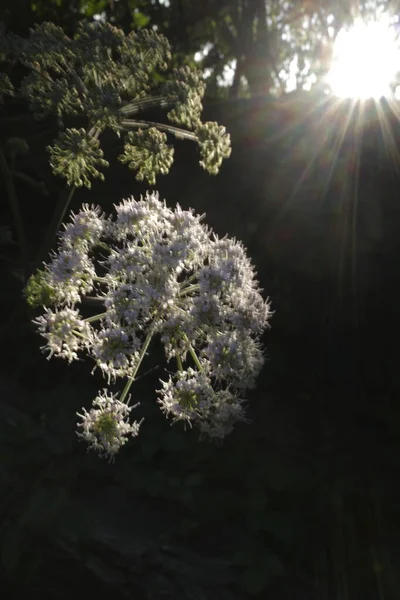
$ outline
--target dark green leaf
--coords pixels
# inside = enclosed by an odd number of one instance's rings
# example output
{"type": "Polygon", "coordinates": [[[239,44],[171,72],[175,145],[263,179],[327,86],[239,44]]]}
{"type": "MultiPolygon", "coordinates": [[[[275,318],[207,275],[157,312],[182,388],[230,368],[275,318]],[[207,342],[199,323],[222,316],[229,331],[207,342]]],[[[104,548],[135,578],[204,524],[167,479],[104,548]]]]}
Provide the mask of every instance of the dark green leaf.
{"type": "Polygon", "coordinates": [[[150,496],[155,497],[159,496],[161,491],[162,487],[161,483],[155,478],[154,477],[149,480],[147,484],[146,489],[147,492],[150,496]]]}
{"type": "Polygon", "coordinates": [[[117,479],[125,488],[130,489],[135,491],[142,490],[146,489],[149,481],[150,475],[146,469],[145,471],[142,467],[136,468],[128,465],[126,468],[120,469],[117,475],[117,479]]]}
{"type": "Polygon", "coordinates": [[[252,564],[254,556],[254,552],[250,549],[246,549],[244,550],[240,550],[235,553],[232,559],[233,564],[239,566],[248,566],[252,564]]]}
{"type": "Polygon", "coordinates": [[[190,504],[193,500],[193,496],[192,491],[186,488],[178,488],[176,492],[176,496],[179,500],[185,504],[190,504]]]}
{"type": "Polygon", "coordinates": [[[264,477],[266,482],[274,489],[278,491],[285,489],[293,485],[296,479],[296,474],[288,468],[276,463],[271,463],[265,465],[263,469],[264,477]]]}
{"type": "Polygon", "coordinates": [[[291,530],[289,524],[282,516],[275,512],[268,510],[270,511],[256,513],[257,519],[258,530],[267,532],[271,534],[280,540],[286,543],[290,542],[291,538],[291,530]]]}
{"type": "Polygon", "coordinates": [[[36,531],[42,531],[51,527],[60,511],[67,506],[68,500],[65,490],[52,486],[38,485],[29,499],[22,516],[21,521],[23,524],[36,531]]]}
{"type": "Polygon", "coordinates": [[[95,573],[95,575],[103,581],[110,583],[126,583],[126,578],[123,572],[118,570],[109,564],[109,563],[98,556],[89,556],[86,560],[86,566],[95,573]]]}
{"type": "Polygon", "coordinates": [[[1,532],[1,563],[8,571],[12,571],[17,566],[23,552],[26,547],[26,537],[24,529],[18,525],[9,525],[1,532]]]}
{"type": "Polygon", "coordinates": [[[186,442],[184,436],[184,432],[179,431],[176,429],[172,429],[163,435],[162,442],[163,447],[171,451],[179,451],[183,450],[186,446],[186,442]]]}
{"type": "Polygon", "coordinates": [[[9,154],[16,156],[25,154],[29,152],[29,146],[26,140],[22,138],[17,137],[7,138],[6,145],[6,149],[9,154]]]}
{"type": "Polygon", "coordinates": [[[252,565],[244,571],[241,579],[241,583],[244,591],[251,595],[255,595],[260,593],[265,588],[267,581],[267,577],[264,569],[262,565],[252,565]]]}
{"type": "Polygon", "coordinates": [[[158,440],[154,438],[150,438],[146,437],[147,438],[142,440],[141,449],[142,454],[144,458],[148,460],[152,458],[159,448],[159,444],[158,440]]]}
{"type": "Polygon", "coordinates": [[[132,16],[134,25],[138,28],[146,27],[148,24],[150,20],[150,18],[142,13],[138,11],[135,11],[132,16]]]}
{"type": "Polygon", "coordinates": [[[269,552],[263,555],[259,560],[260,564],[265,571],[269,575],[281,575],[284,571],[284,567],[281,561],[277,557],[277,556],[269,552]]]}
{"type": "Polygon", "coordinates": [[[85,13],[86,17],[92,18],[95,14],[100,14],[106,9],[108,4],[107,0],[89,0],[86,5],[85,13]]]}
{"type": "Polygon", "coordinates": [[[185,535],[191,532],[198,527],[198,523],[192,520],[184,518],[180,524],[180,533],[184,535],[185,535]]]}
{"type": "Polygon", "coordinates": [[[181,481],[178,478],[174,477],[169,477],[167,481],[169,486],[173,488],[176,488],[180,486],[181,485],[181,481]]]}
{"type": "Polygon", "coordinates": [[[252,493],[248,500],[248,504],[251,509],[256,510],[262,510],[265,508],[267,501],[267,497],[266,495],[263,491],[259,490],[252,493]]]}
{"type": "Polygon", "coordinates": [[[200,485],[204,479],[204,475],[201,473],[193,473],[188,476],[185,481],[185,485],[190,487],[200,485]]]}

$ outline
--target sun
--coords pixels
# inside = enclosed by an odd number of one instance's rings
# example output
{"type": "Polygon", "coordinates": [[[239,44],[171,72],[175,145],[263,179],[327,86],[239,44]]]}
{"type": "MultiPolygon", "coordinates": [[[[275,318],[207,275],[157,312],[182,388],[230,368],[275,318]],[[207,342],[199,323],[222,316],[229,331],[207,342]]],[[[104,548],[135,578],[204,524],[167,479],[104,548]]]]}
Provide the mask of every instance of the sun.
{"type": "Polygon", "coordinates": [[[350,29],[343,29],[338,35],[334,44],[332,64],[326,80],[334,96],[343,98],[366,99],[372,98],[376,99],[393,96],[392,87],[400,70],[400,46],[394,24],[390,17],[385,15],[378,20],[367,22],[360,19],[355,21],[350,29]]]}

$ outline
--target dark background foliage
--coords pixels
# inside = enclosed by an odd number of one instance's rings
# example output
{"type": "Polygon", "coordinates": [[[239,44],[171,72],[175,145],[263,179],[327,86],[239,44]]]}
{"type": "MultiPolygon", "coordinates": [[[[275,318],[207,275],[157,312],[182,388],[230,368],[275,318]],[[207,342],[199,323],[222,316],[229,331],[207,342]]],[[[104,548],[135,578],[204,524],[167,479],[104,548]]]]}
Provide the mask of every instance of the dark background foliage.
{"type": "MultiPolygon", "coordinates": [[[[397,599],[399,587],[399,478],[400,440],[398,317],[399,274],[399,176],[396,162],[398,118],[386,102],[352,110],[350,103],[321,103],[318,94],[297,93],[273,100],[265,97],[208,102],[204,117],[225,124],[232,135],[232,155],[215,179],[200,170],[195,146],[183,141],[176,145],[176,159],[169,176],[158,181],[157,188],[171,207],[176,203],[207,213],[207,222],[219,233],[240,238],[248,248],[275,313],[264,339],[269,356],[256,388],[249,393],[249,425],[240,425],[221,447],[198,441],[196,433],[169,426],[154,404],[154,392],[164,367],[161,349],[155,343],[142,370],[151,372],[134,385],[135,400],[142,402],[136,414],[146,417],[140,436],[124,448],[114,465],[108,465],[76,441],[75,412],[86,406],[104,382],[87,360],[68,366],[60,361],[46,361],[39,348],[41,342],[30,323],[32,316],[22,301],[18,248],[4,183],[0,181],[1,281],[0,291],[2,359],[0,381],[0,587],[5,598],[37,597],[60,600],[75,596],[193,600],[233,600],[270,597],[279,600],[397,599]]],[[[10,136],[25,138],[30,151],[18,157],[18,170],[41,184],[37,186],[21,178],[15,181],[32,254],[38,251],[61,185],[51,174],[44,148],[56,135],[55,123],[25,119],[26,108],[4,108],[0,118],[0,144],[5,150],[10,136]]],[[[98,203],[108,212],[121,198],[146,191],[114,157],[114,138],[109,137],[106,154],[111,163],[104,183],[94,183],[91,191],[78,191],[70,208],[77,209],[82,202],[98,203]]],[[[25,3],[20,22],[21,29],[34,18],[33,3],[52,20],[62,19],[66,4],[62,2],[25,3]]],[[[14,12],[8,24],[18,26],[14,12]]]]}

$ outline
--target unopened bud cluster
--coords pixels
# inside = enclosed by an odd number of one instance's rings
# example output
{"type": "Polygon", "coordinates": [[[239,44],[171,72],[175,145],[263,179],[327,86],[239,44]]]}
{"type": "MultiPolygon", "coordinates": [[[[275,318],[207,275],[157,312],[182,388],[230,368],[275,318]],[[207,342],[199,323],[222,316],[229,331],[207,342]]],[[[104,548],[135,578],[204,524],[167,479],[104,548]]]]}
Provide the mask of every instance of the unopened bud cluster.
{"type": "Polygon", "coordinates": [[[132,31],[127,35],[120,29],[108,23],[82,23],[73,37],[69,37],[62,28],[50,22],[34,26],[27,39],[0,31],[0,62],[7,61],[13,66],[18,60],[29,73],[15,86],[6,73],[0,73],[0,102],[11,96],[27,101],[36,119],[43,119],[51,115],[56,116],[60,130],[57,138],[48,149],[53,174],[64,179],[69,186],[90,188],[94,179],[104,180],[103,169],[109,166],[102,149],[100,139],[102,133],[107,130],[114,132],[118,138],[123,137],[123,151],[118,158],[135,172],[136,179],[154,185],[157,176],[167,174],[173,162],[174,149],[167,138],[189,139],[198,144],[201,156],[200,165],[211,174],[217,174],[223,160],[231,154],[230,136],[222,126],[201,121],[205,88],[201,72],[185,67],[173,70],[173,78],[159,84],[159,72],[168,69],[172,59],[168,39],[152,30],[132,31]],[[175,124],[153,122],[136,118],[139,113],[154,107],[168,109],[167,120],[175,124]],[[71,125],[84,121],[88,128],[65,127],[66,120],[71,125]]]}

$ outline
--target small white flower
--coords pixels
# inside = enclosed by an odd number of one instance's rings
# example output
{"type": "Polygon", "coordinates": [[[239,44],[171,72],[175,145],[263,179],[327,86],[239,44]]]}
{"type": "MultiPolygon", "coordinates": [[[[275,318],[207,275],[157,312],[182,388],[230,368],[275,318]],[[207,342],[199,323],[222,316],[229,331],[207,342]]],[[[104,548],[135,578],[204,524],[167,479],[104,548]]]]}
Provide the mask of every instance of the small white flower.
{"type": "Polygon", "coordinates": [[[224,390],[220,390],[215,393],[214,400],[207,413],[204,418],[196,423],[200,431],[201,437],[205,436],[212,439],[221,441],[234,430],[234,425],[240,422],[250,422],[246,419],[243,405],[246,401],[231,393],[229,389],[224,390]]]}
{"type": "Polygon", "coordinates": [[[201,293],[193,298],[193,305],[191,313],[199,327],[203,328],[206,332],[210,328],[218,328],[225,320],[227,313],[227,307],[222,302],[219,295],[210,293],[201,293]]]}
{"type": "Polygon", "coordinates": [[[113,280],[120,281],[126,281],[134,283],[141,275],[149,273],[152,263],[151,250],[147,247],[139,245],[136,241],[129,241],[122,247],[112,251],[106,262],[106,267],[109,271],[109,275],[113,280]]]}
{"type": "Polygon", "coordinates": [[[253,288],[256,284],[254,277],[255,276],[254,269],[250,260],[246,255],[246,251],[242,243],[237,241],[233,238],[226,238],[220,239],[216,238],[212,251],[210,263],[214,268],[218,269],[224,282],[228,284],[230,289],[240,289],[245,290],[249,288],[253,288]]]}
{"type": "Polygon", "coordinates": [[[256,335],[261,335],[268,325],[268,322],[272,314],[269,302],[264,301],[259,291],[255,290],[249,290],[245,293],[239,289],[232,292],[231,297],[231,304],[232,308],[229,320],[232,325],[238,329],[243,331],[247,330],[249,334],[256,335]]]}
{"type": "Polygon", "coordinates": [[[224,332],[214,331],[208,334],[207,339],[207,344],[202,350],[202,354],[209,362],[212,376],[219,381],[228,380],[237,388],[244,389],[253,387],[256,379],[264,363],[263,355],[258,343],[248,335],[244,335],[236,329],[224,332]]]}
{"type": "Polygon", "coordinates": [[[92,335],[91,353],[97,365],[107,377],[109,382],[119,377],[131,377],[133,372],[137,364],[141,342],[134,334],[130,333],[119,327],[102,329],[92,335]]]}
{"type": "Polygon", "coordinates": [[[114,323],[121,323],[122,326],[135,327],[139,320],[139,316],[144,312],[149,313],[149,301],[141,302],[142,298],[137,292],[136,287],[130,283],[120,283],[120,285],[111,287],[105,295],[104,305],[108,313],[107,321],[114,323]]]}
{"type": "Polygon", "coordinates": [[[47,344],[41,348],[45,351],[49,351],[48,360],[54,355],[67,359],[70,363],[77,358],[77,350],[88,348],[91,335],[91,330],[90,325],[81,318],[78,311],[70,308],[66,308],[53,312],[51,309],[45,308],[45,314],[33,320],[42,336],[47,339],[47,344]]]}
{"type": "Polygon", "coordinates": [[[64,231],[60,233],[61,242],[61,246],[68,249],[83,247],[86,251],[90,248],[97,244],[105,230],[107,222],[103,216],[100,208],[95,206],[90,207],[85,203],[80,211],[76,214],[71,215],[71,222],[64,226],[64,231]]]}
{"type": "Polygon", "coordinates": [[[82,429],[82,433],[77,432],[78,437],[86,441],[89,445],[88,449],[92,448],[99,453],[101,457],[108,457],[110,462],[115,461],[115,456],[123,445],[128,441],[128,436],[136,437],[139,432],[139,428],[142,422],[134,421],[131,425],[128,420],[131,410],[137,407],[139,404],[132,406],[118,400],[115,394],[110,393],[105,389],[93,400],[93,408],[88,412],[83,408],[83,414],[77,413],[78,416],[82,418],[82,422],[76,425],[82,429]]]}
{"type": "Polygon", "coordinates": [[[157,331],[160,335],[160,339],[164,347],[166,357],[169,362],[178,352],[182,360],[186,360],[188,349],[188,344],[186,340],[190,340],[193,345],[195,345],[199,333],[196,328],[196,322],[190,312],[192,302],[189,298],[185,298],[184,301],[177,302],[166,311],[164,319],[160,322],[157,331]]]}
{"type": "Polygon", "coordinates": [[[201,417],[203,412],[207,410],[214,394],[209,378],[205,373],[189,368],[185,371],[178,371],[174,379],[171,376],[167,382],[160,380],[162,388],[157,391],[160,396],[158,402],[161,406],[161,410],[168,416],[172,417],[174,422],[182,420],[190,424],[193,421],[201,417]]]}
{"type": "Polygon", "coordinates": [[[170,222],[172,227],[171,240],[171,244],[174,253],[177,253],[187,269],[197,268],[203,264],[204,260],[208,255],[210,251],[210,233],[206,226],[201,224],[201,221],[205,215],[195,215],[192,209],[184,212],[178,203],[173,213],[171,211],[170,222]]]}
{"type": "Polygon", "coordinates": [[[123,200],[120,204],[115,206],[117,214],[117,218],[115,222],[116,239],[124,239],[128,236],[132,236],[149,241],[160,237],[169,231],[170,227],[168,223],[168,218],[171,212],[166,206],[165,202],[161,202],[157,193],[147,193],[145,199],[142,198],[138,201],[132,197],[127,200],[123,200]]]}
{"type": "Polygon", "coordinates": [[[72,248],[59,251],[47,267],[48,274],[48,284],[54,287],[57,296],[60,300],[60,303],[73,305],[81,301],[81,296],[93,291],[93,279],[96,274],[92,261],[88,257],[86,251],[82,248],[72,248]]]}

